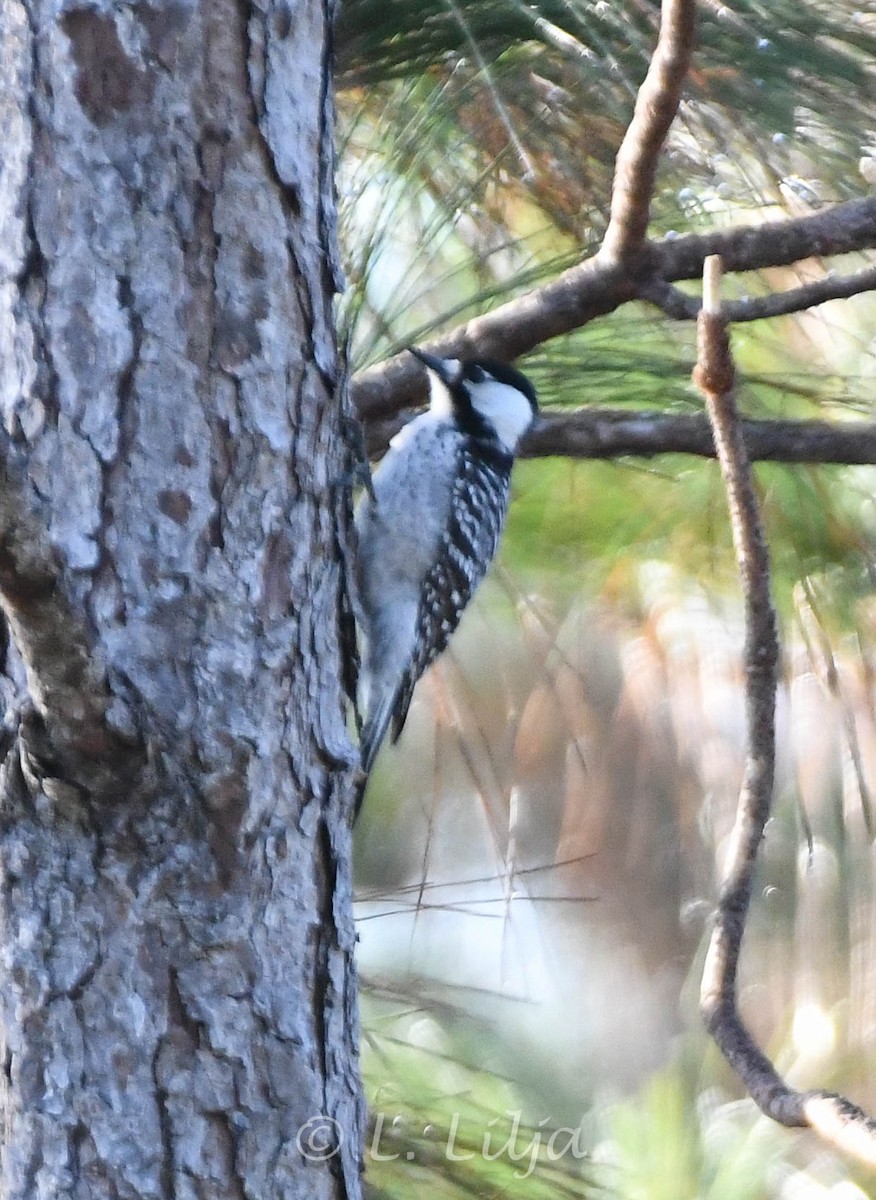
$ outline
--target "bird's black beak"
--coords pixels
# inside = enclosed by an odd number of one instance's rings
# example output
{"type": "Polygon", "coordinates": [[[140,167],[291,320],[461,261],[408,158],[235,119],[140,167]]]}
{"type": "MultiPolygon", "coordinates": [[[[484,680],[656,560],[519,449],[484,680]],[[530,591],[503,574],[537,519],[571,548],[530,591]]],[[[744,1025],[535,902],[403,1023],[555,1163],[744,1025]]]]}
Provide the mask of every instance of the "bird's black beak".
{"type": "Polygon", "coordinates": [[[431,370],[446,384],[451,384],[459,377],[459,365],[456,359],[443,359],[411,346],[405,348],[423,363],[427,368],[431,370]]]}

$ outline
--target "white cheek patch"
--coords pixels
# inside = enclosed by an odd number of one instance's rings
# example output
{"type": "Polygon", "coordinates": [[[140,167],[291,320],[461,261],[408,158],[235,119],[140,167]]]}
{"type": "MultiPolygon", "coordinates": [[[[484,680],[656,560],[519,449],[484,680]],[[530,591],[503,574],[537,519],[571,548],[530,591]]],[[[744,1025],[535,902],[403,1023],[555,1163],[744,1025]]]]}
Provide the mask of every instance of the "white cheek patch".
{"type": "Polygon", "coordinates": [[[474,409],[492,423],[500,440],[509,451],[514,452],[520,439],[532,423],[533,411],[528,398],[514,387],[488,377],[484,382],[470,385],[474,409]]]}

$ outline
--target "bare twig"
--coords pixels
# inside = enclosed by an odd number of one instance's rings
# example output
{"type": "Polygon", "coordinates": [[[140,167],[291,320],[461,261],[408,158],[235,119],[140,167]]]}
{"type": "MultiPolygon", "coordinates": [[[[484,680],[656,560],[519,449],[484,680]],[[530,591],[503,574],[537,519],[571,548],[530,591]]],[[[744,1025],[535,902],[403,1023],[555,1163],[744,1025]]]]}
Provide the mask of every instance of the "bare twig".
{"type": "Polygon", "coordinates": [[[61,567],[36,509],[37,504],[23,464],[8,441],[0,447],[0,605],[25,667],[34,711],[22,728],[22,748],[29,757],[29,767],[44,780],[48,779],[93,793],[114,794],[129,781],[139,759],[138,748],[118,730],[118,718],[126,724],[121,703],[116,701],[115,722],[110,723],[111,698],[104,672],[97,661],[88,629],[66,596],[61,567]]]}
{"type": "MultiPolygon", "coordinates": [[[[703,457],[716,457],[711,425],[704,415],[687,415],[591,408],[563,414],[545,414],[528,435],[521,451],[525,457],[559,456],[590,459],[613,458],[623,455],[649,457],[669,453],[685,453],[703,457]]],[[[756,420],[741,421],[741,431],[748,456],[751,460],[790,463],[854,464],[858,465],[876,463],[876,423],[860,421],[844,423],[822,421],[756,420]]]]}
{"type": "Polygon", "coordinates": [[[678,108],[693,49],[696,9],[695,0],[663,0],[659,38],[644,81],[638,93],[633,117],[627,129],[616,159],[609,223],[599,256],[615,263],[625,262],[631,253],[640,249],[646,237],[659,155],[678,108]]]}
{"type": "Polygon", "coordinates": [[[750,901],[755,862],[771,807],[775,758],[775,709],[778,644],[776,619],[771,600],[769,558],[733,388],[734,372],[727,331],[720,304],[721,259],[712,257],[705,264],[702,308],[698,322],[699,352],[694,378],[704,395],[726,490],[731,526],[744,599],[746,639],[744,655],[747,746],[744,776],[701,987],[701,1008],[708,1030],[764,1114],[787,1126],[809,1126],[834,1145],[871,1166],[876,1166],[876,1123],[845,1098],[826,1092],[799,1092],[788,1086],[753,1040],[739,1014],[736,993],[738,963],[750,901]]]}
{"type": "MultiPolygon", "coordinates": [[[[648,458],[669,453],[682,453],[711,458],[715,456],[714,438],[706,415],[684,415],[592,407],[563,413],[544,413],[526,437],[520,455],[531,458],[556,456],[579,459],[603,459],[631,456],[648,458]]],[[[742,420],[742,432],[749,459],[788,463],[864,465],[876,463],[876,423],[860,421],[844,423],[822,421],[742,420]]],[[[368,453],[375,458],[384,452],[388,443],[403,422],[403,417],[393,421],[377,422],[368,426],[368,453]]]]}
{"type": "MultiPolygon", "coordinates": [[[[876,248],[876,197],[846,203],[803,218],[645,243],[625,264],[624,270],[596,256],[562,273],[555,280],[458,327],[429,347],[437,354],[458,357],[488,355],[510,361],[550,339],[571,332],[638,296],[645,281],[676,281],[700,277],[706,257],[719,254],[726,271],[740,272],[787,265],[812,256],[826,256],[876,248]]],[[[361,417],[369,422],[425,402],[426,386],[421,368],[404,352],[356,374],[353,381],[353,399],[361,417]]]]}
{"type": "MultiPolygon", "coordinates": [[[[876,268],[871,267],[848,276],[829,276],[784,292],[726,302],[723,306],[724,317],[730,323],[747,322],[794,313],[809,309],[831,300],[847,298],[876,289],[876,268]]],[[[690,296],[665,281],[651,281],[644,283],[639,291],[639,297],[652,302],[669,315],[678,319],[695,319],[701,309],[698,297],[690,296]]]]}
{"type": "Polygon", "coordinates": [[[753,1042],[738,1016],[735,993],[738,958],[750,900],[753,869],[771,803],[774,769],[775,734],[774,717],[778,647],[775,616],[770,598],[768,556],[733,392],[733,366],[719,301],[720,260],[711,257],[705,264],[703,304],[699,322],[699,358],[693,378],[703,392],[725,484],[733,538],[745,603],[745,682],[748,741],[745,771],[715,925],[704,970],[701,1003],[707,1026],[761,1108],[786,1124],[803,1124],[799,1103],[790,1111],[775,1112],[775,1098],[788,1090],[753,1042]]]}

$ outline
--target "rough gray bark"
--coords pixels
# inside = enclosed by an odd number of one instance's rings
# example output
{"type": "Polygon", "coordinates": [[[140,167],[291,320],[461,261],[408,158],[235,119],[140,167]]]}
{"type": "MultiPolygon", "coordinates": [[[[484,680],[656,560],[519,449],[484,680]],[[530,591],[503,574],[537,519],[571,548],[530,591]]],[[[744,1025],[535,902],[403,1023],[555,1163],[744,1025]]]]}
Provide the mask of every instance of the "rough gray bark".
{"type": "Polygon", "coordinates": [[[163,0],[117,5],[8,0],[0,9],[0,127],[5,131],[0,187],[0,600],[12,634],[2,683],[7,704],[0,826],[0,1001],[3,1196],[13,1197],[358,1197],[361,1105],[355,1058],[356,1011],[349,861],[350,750],[345,724],[343,547],[349,518],[331,298],[335,286],[329,74],[330,2],[163,0]],[[331,1158],[304,1157],[297,1130],[318,1113],[338,1121],[344,1143],[331,1158]]]}

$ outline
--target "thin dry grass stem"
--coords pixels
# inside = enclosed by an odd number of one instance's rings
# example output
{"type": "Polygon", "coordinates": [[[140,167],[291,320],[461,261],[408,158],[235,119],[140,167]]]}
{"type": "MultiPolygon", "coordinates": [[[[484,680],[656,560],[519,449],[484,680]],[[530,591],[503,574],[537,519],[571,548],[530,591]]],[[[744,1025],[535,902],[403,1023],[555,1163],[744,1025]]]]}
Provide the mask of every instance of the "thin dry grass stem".
{"type": "Polygon", "coordinates": [[[490,835],[497,868],[497,878],[505,878],[508,843],[508,814],[511,803],[510,783],[504,781],[498,763],[493,754],[489,737],[478,719],[477,710],[463,694],[468,682],[451,652],[443,660],[436,663],[432,669],[433,693],[435,701],[436,738],[441,729],[445,728],[454,741],[481,806],[490,835]],[[452,690],[448,685],[446,673],[449,663],[453,666],[458,680],[464,685],[452,690]],[[475,752],[476,746],[483,753],[483,761],[479,762],[475,752]],[[461,713],[460,706],[465,703],[465,712],[461,713]],[[482,769],[484,760],[487,770],[482,769]]]}
{"type": "Polygon", "coordinates": [[[736,992],[739,957],[750,903],[755,862],[771,807],[775,756],[775,706],[779,649],[776,619],[771,600],[769,558],[734,392],[734,367],[720,299],[721,261],[713,256],[704,264],[703,303],[698,324],[698,360],[693,379],[704,395],[725,487],[738,568],[743,592],[746,630],[744,656],[747,744],[745,769],[721,887],[715,923],[704,966],[700,1002],[707,1029],[764,1114],[787,1126],[809,1126],[828,1142],[871,1167],[876,1167],[876,1122],[842,1096],[822,1091],[800,1092],[788,1086],[754,1042],[739,1015],[736,992]]]}
{"type": "Polygon", "coordinates": [[[507,808],[509,783],[503,779],[502,763],[493,752],[492,742],[482,721],[482,715],[469,679],[451,645],[433,670],[433,687],[437,687],[436,700],[440,697],[440,706],[436,707],[436,722],[444,723],[453,735],[474,787],[481,799],[491,827],[501,832],[503,824],[502,818],[507,808]],[[448,672],[453,669],[454,685],[448,684],[448,672]],[[475,750],[480,752],[482,765],[475,759],[475,750]]]}
{"type": "MultiPolygon", "coordinates": [[[[436,815],[439,809],[443,788],[442,765],[443,757],[442,737],[443,725],[437,719],[434,726],[431,809],[427,822],[426,836],[423,848],[420,878],[414,907],[418,916],[425,906],[424,898],[431,868],[433,840],[436,815]]],[[[413,945],[416,922],[416,918],[411,928],[411,944],[413,945]]],[[[436,705],[440,704],[440,695],[436,699],[436,705]]]]}
{"type": "Polygon", "coordinates": [[[835,700],[839,708],[844,732],[861,804],[862,815],[868,839],[872,842],[876,833],[873,802],[868,784],[856,715],[856,706],[846,693],[814,591],[810,579],[805,576],[802,582],[803,601],[798,604],[800,627],[815,676],[827,694],[835,700]],[[818,645],[816,649],[805,620],[806,612],[809,616],[818,645]]]}
{"type": "Polygon", "coordinates": [[[620,147],[616,160],[609,223],[599,254],[600,259],[622,263],[642,246],[646,237],[659,157],[672,122],[677,112],[694,45],[696,0],[663,0],[659,38],[644,81],[638,92],[633,116],[620,147]]]}

